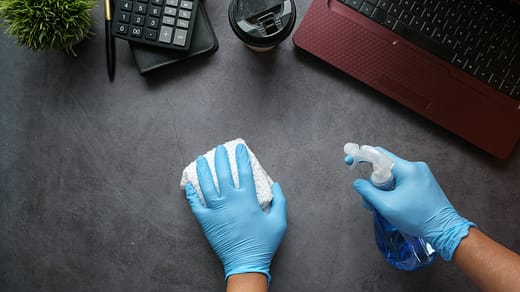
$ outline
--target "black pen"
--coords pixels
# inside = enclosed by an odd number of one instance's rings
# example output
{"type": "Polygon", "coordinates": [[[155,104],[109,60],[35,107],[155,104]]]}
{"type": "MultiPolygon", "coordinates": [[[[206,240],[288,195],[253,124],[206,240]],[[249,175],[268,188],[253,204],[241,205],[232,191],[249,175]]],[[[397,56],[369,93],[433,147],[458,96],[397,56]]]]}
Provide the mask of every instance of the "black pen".
{"type": "Polygon", "coordinates": [[[105,27],[106,49],[107,65],[108,73],[110,81],[113,81],[114,77],[115,67],[115,40],[113,36],[112,37],[111,24],[112,15],[111,10],[111,0],[105,0],[105,27]]]}

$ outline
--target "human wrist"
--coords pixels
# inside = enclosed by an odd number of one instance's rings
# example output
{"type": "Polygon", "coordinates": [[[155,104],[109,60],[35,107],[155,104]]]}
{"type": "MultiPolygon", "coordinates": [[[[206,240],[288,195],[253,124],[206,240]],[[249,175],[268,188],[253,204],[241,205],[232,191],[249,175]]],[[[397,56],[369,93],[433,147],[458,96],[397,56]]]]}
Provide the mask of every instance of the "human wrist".
{"type": "Polygon", "coordinates": [[[469,233],[470,227],[477,227],[476,224],[459,215],[454,208],[450,206],[442,209],[435,215],[426,221],[424,225],[424,232],[423,236],[442,257],[445,261],[451,261],[454,253],[460,243],[469,233]]]}
{"type": "Polygon", "coordinates": [[[242,273],[240,274],[235,274],[230,276],[227,281],[227,292],[242,291],[267,291],[269,285],[265,274],[259,273],[242,273]]]}

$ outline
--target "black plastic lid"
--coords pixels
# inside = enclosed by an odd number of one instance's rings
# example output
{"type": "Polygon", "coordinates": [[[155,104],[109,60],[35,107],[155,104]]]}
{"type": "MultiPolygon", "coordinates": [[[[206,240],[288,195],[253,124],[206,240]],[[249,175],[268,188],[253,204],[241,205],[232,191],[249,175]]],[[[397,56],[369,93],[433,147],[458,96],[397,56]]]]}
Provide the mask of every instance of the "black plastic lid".
{"type": "Polygon", "coordinates": [[[275,46],[286,38],[291,32],[294,26],[296,18],[296,10],[293,0],[232,0],[229,6],[228,15],[229,21],[232,28],[236,35],[244,42],[249,45],[256,47],[268,47],[275,46]]]}

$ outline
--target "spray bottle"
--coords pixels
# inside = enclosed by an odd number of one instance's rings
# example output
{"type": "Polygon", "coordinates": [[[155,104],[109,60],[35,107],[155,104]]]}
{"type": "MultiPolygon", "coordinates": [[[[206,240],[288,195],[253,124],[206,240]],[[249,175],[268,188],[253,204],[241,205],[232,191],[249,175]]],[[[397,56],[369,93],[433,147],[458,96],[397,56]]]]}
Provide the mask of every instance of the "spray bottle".
{"type": "MultiPolygon", "coordinates": [[[[406,234],[401,232],[394,226],[387,221],[376,209],[372,208],[374,219],[374,229],[376,244],[388,263],[399,269],[409,271],[417,270],[425,267],[434,262],[438,254],[424,239],[406,234]]],[[[360,146],[354,143],[347,143],[344,147],[344,152],[353,158],[353,162],[350,167],[351,170],[355,168],[359,162],[368,162],[372,164],[373,171],[369,179],[374,186],[382,190],[389,191],[393,189],[395,185],[395,180],[391,171],[395,164],[392,159],[372,146],[366,145],[360,146]]]]}

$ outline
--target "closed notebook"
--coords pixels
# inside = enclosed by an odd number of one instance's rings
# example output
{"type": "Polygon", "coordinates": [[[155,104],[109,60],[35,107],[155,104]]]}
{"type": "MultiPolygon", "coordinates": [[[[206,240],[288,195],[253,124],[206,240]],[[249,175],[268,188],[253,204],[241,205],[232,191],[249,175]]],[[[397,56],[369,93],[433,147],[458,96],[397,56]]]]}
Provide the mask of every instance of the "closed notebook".
{"type": "Polygon", "coordinates": [[[196,56],[213,52],[218,49],[218,41],[203,5],[199,5],[193,33],[190,48],[187,52],[183,52],[155,47],[129,41],[133,56],[139,71],[141,75],[158,68],[194,57],[196,56]]]}

